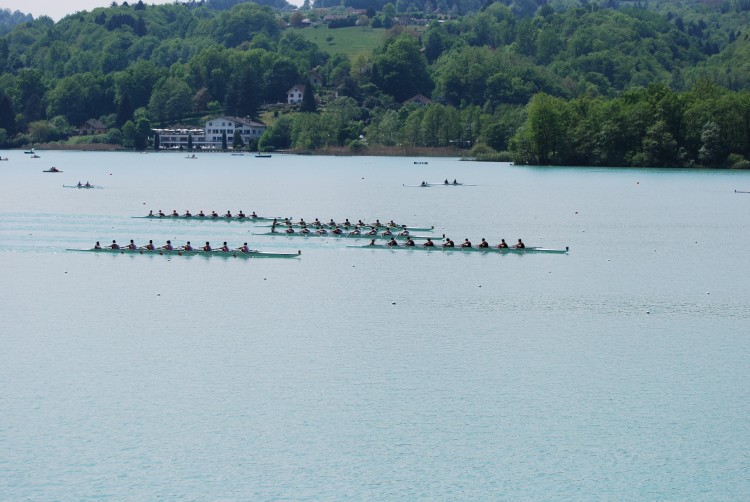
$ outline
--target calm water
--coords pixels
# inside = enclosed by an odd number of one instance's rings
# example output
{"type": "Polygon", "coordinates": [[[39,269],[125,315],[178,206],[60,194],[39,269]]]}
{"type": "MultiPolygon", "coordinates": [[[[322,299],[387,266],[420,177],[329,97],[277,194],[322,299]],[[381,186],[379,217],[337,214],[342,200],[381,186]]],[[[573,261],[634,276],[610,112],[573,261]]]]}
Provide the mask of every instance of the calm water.
{"type": "Polygon", "coordinates": [[[437,159],[200,155],[195,161],[178,154],[40,152],[41,160],[6,151],[12,161],[1,163],[0,232],[0,499],[5,500],[593,500],[747,500],[750,496],[750,260],[750,194],[750,173],[521,167],[437,159]],[[138,220],[150,209],[257,213],[309,219],[392,219],[415,225],[436,225],[435,234],[475,241],[523,238],[527,245],[572,248],[569,255],[487,256],[351,249],[351,241],[255,236],[267,229],[252,224],[138,220]],[[262,251],[303,251],[300,260],[246,260],[106,255],[68,252],[64,249],[131,240],[249,243],[262,251]],[[478,186],[413,188],[401,185],[455,178],[478,186]],[[105,187],[88,191],[61,187],[80,180],[105,187]],[[65,172],[43,174],[52,164],[65,172]]]}

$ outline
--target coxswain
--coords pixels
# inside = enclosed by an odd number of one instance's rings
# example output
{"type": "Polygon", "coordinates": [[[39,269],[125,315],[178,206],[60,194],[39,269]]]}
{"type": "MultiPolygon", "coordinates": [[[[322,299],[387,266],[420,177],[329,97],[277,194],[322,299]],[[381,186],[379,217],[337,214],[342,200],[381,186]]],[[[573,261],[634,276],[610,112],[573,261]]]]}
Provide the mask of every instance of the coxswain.
{"type": "Polygon", "coordinates": [[[250,251],[250,250],[246,241],[242,246],[237,249],[242,253],[249,253],[250,251]]]}
{"type": "Polygon", "coordinates": [[[111,245],[109,247],[112,249],[120,249],[120,247],[116,242],[116,240],[113,240],[111,245]]]}
{"type": "Polygon", "coordinates": [[[415,246],[415,243],[411,237],[409,237],[404,244],[404,246],[415,246]]]}
{"type": "Polygon", "coordinates": [[[276,226],[277,226],[275,222],[272,224],[270,232],[273,233],[277,233],[276,226]]]}
{"type": "Polygon", "coordinates": [[[343,233],[343,230],[338,226],[336,226],[332,233],[339,235],[343,233]]]}
{"type": "Polygon", "coordinates": [[[170,240],[167,240],[165,245],[160,248],[161,249],[168,251],[172,251],[174,249],[172,245],[170,240]]]}
{"type": "Polygon", "coordinates": [[[509,247],[505,240],[506,239],[501,239],[501,243],[496,246],[501,249],[507,248],[509,247]]]}
{"type": "Polygon", "coordinates": [[[432,238],[427,238],[426,242],[421,245],[424,247],[434,247],[434,242],[430,239],[432,238]]]}
{"type": "Polygon", "coordinates": [[[215,218],[214,219],[218,218],[218,214],[214,211],[212,211],[211,214],[211,218],[215,218]]]}
{"type": "Polygon", "coordinates": [[[240,210],[237,215],[237,218],[239,219],[243,219],[247,216],[242,212],[244,211],[240,210]]]}
{"type": "Polygon", "coordinates": [[[184,217],[188,218],[192,217],[192,215],[190,211],[188,210],[186,210],[184,216],[184,217]]]}
{"type": "Polygon", "coordinates": [[[185,246],[183,246],[183,250],[186,251],[193,251],[193,248],[190,242],[191,241],[187,241],[185,246]]]}
{"type": "Polygon", "coordinates": [[[484,239],[486,238],[482,238],[481,241],[478,246],[480,248],[488,248],[489,246],[488,242],[484,239]]]}
{"type": "Polygon", "coordinates": [[[205,245],[203,246],[202,250],[205,252],[211,252],[212,250],[212,249],[209,242],[207,241],[205,245]]]}
{"type": "Polygon", "coordinates": [[[226,241],[224,241],[222,245],[219,249],[220,251],[225,252],[229,252],[229,248],[226,241]]]}
{"type": "Polygon", "coordinates": [[[175,218],[179,217],[179,215],[175,208],[172,213],[172,217],[176,217],[175,218]]]}
{"type": "Polygon", "coordinates": [[[391,237],[390,241],[386,244],[389,246],[393,247],[398,246],[398,244],[394,237],[391,237]]]}
{"type": "Polygon", "coordinates": [[[142,248],[146,250],[152,251],[156,248],[155,247],[152,241],[153,240],[149,240],[148,244],[147,244],[142,248]]]}
{"type": "Polygon", "coordinates": [[[160,217],[164,217],[165,215],[165,213],[161,210],[158,211],[158,216],[160,217]]]}
{"type": "Polygon", "coordinates": [[[154,217],[153,210],[150,210],[148,216],[149,217],[154,217]]]}
{"type": "Polygon", "coordinates": [[[96,241],[94,248],[95,249],[101,249],[101,246],[99,241],[96,241]]]}
{"type": "Polygon", "coordinates": [[[376,245],[376,240],[374,239],[373,238],[369,244],[369,246],[376,246],[377,244],[376,245]]]}
{"type": "Polygon", "coordinates": [[[199,211],[198,217],[204,217],[206,216],[204,212],[202,211],[204,210],[200,210],[200,213],[199,211]]]}
{"type": "Polygon", "coordinates": [[[471,248],[472,246],[471,242],[470,242],[467,237],[464,242],[461,245],[462,248],[471,248]]]}
{"type": "Polygon", "coordinates": [[[422,187],[426,187],[428,186],[426,182],[424,181],[422,181],[420,186],[422,187]]]}
{"type": "Polygon", "coordinates": [[[444,185],[449,185],[449,183],[448,179],[445,179],[444,181],[444,185]]]}
{"type": "Polygon", "coordinates": [[[525,245],[519,237],[517,244],[514,247],[518,249],[522,249],[525,248],[525,245]]]}
{"type": "Polygon", "coordinates": [[[232,215],[230,211],[228,210],[224,216],[226,218],[232,219],[232,215]]]}
{"type": "Polygon", "coordinates": [[[128,249],[133,250],[137,249],[137,247],[134,242],[133,239],[131,239],[129,244],[125,247],[128,249]]]}
{"type": "Polygon", "coordinates": [[[443,247],[446,248],[451,248],[455,247],[455,245],[453,241],[449,238],[446,238],[445,242],[443,243],[443,247]]]}

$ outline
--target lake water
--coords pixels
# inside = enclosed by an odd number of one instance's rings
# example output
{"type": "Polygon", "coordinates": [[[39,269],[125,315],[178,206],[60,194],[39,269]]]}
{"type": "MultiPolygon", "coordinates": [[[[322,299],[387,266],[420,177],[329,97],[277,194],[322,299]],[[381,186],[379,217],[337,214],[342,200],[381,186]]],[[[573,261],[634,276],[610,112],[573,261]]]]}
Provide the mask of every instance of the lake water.
{"type": "Polygon", "coordinates": [[[0,500],[749,500],[750,488],[750,193],[750,172],[525,167],[444,159],[202,155],[191,161],[182,154],[44,152],[35,160],[19,151],[2,154],[0,214],[0,500]],[[570,254],[493,255],[354,249],[350,240],[257,236],[268,228],[246,223],[134,220],[151,209],[257,213],[307,219],[394,220],[413,225],[435,225],[434,235],[475,242],[524,239],[527,245],[570,249],[570,254]],[[249,243],[261,251],[303,251],[299,260],[104,255],[65,250],[131,240],[249,243]],[[412,188],[402,186],[447,178],[477,186],[412,188]],[[104,187],[90,190],[62,188],[80,181],[104,187]],[[41,173],[54,164],[64,173],[41,173]]]}

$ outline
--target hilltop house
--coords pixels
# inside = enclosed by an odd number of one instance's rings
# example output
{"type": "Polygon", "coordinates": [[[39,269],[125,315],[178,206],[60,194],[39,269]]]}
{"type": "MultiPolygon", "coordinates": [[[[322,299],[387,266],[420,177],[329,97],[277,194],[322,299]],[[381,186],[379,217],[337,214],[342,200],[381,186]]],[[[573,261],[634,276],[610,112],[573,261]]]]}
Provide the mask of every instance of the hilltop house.
{"type": "Polygon", "coordinates": [[[305,85],[296,85],[287,91],[287,103],[291,105],[301,104],[305,89],[305,85]]]}

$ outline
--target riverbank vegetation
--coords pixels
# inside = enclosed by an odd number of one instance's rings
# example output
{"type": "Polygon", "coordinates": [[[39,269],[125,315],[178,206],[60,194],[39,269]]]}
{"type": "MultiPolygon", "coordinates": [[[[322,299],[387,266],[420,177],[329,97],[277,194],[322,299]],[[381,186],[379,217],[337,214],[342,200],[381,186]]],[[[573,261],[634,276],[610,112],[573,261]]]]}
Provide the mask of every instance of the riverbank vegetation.
{"type": "Polygon", "coordinates": [[[750,156],[750,40],[750,3],[740,0],[711,3],[657,1],[646,4],[610,0],[604,3],[532,0],[485,3],[462,0],[416,3],[351,0],[328,7],[322,0],[298,10],[281,0],[265,4],[213,1],[148,6],[141,1],[73,14],[56,23],[45,17],[4,16],[13,23],[0,38],[0,147],[15,147],[54,142],[65,144],[95,143],[142,149],[154,147],[152,128],[179,125],[200,125],[209,117],[224,115],[262,119],[269,127],[258,143],[246,147],[265,150],[378,152],[428,148],[463,152],[463,156],[488,160],[512,160],[518,163],[577,165],[748,167],[750,156]],[[287,104],[287,90],[302,83],[313,87],[311,75],[320,77],[312,104],[287,104]],[[104,127],[93,136],[76,136],[92,118],[104,127]]]}

